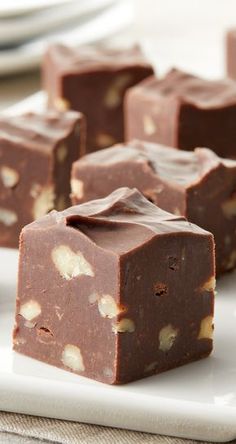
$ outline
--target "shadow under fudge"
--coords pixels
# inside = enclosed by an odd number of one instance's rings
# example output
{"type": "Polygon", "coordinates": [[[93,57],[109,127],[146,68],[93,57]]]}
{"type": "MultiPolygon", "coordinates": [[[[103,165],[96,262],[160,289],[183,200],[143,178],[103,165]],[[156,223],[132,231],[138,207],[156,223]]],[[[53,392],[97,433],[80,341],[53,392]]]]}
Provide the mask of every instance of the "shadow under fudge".
{"type": "Polygon", "coordinates": [[[16,325],[14,333],[14,349],[18,352],[64,369],[110,384],[124,383],[164,371],[208,356],[212,349],[212,342],[215,276],[214,271],[214,242],[211,234],[188,222],[184,218],[163,211],[148,201],[136,190],[122,188],[103,199],[72,207],[60,213],[55,211],[25,227],[21,235],[18,291],[16,313],[16,325]]]}
{"type": "Polygon", "coordinates": [[[138,46],[126,49],[110,49],[103,47],[95,47],[91,46],[76,48],[55,44],[48,48],[44,58],[42,72],[42,84],[48,96],[48,106],[60,110],[74,109],[81,112],[86,116],[88,130],[86,148],[86,153],[107,147],[115,143],[124,141],[124,130],[123,101],[126,90],[154,73],[152,66],[147,60],[138,46]]]}
{"type": "Polygon", "coordinates": [[[72,163],[81,155],[85,141],[84,119],[81,113],[73,112],[60,113],[55,111],[51,111],[41,114],[29,113],[21,116],[1,117],[0,122],[0,246],[18,248],[20,231],[22,227],[54,208],[61,210],[69,206],[70,180],[70,172],[72,163]]]}
{"type": "Polygon", "coordinates": [[[203,79],[173,68],[164,78],[158,79],[153,76],[128,90],[125,97],[125,112],[126,140],[137,139],[159,143],[185,150],[190,150],[196,147],[207,147],[213,149],[220,157],[236,158],[236,84],[232,79],[212,80],[203,79]]]}
{"type": "Polygon", "coordinates": [[[132,141],[125,144],[116,146],[85,156],[73,164],[71,184],[72,188],[72,203],[76,204],[103,197],[122,186],[135,187],[157,206],[169,212],[184,216],[190,221],[213,233],[216,241],[216,262],[217,274],[233,269],[236,265],[236,234],[235,230],[236,216],[236,161],[223,159],[219,157],[209,149],[199,148],[192,152],[178,150],[164,146],[140,141],[132,141]]]}

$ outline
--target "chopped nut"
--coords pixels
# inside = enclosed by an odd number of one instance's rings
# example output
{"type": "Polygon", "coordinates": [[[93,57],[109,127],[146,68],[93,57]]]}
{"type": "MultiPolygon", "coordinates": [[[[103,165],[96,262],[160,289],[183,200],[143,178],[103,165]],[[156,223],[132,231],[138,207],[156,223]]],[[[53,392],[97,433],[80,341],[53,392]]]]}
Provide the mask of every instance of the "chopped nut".
{"type": "Polygon", "coordinates": [[[59,306],[55,306],[55,309],[56,315],[61,322],[62,317],[63,319],[64,314],[64,313],[65,312],[61,313],[61,308],[59,306]]]}
{"type": "Polygon", "coordinates": [[[19,179],[19,173],[14,169],[6,166],[2,166],[4,167],[1,167],[1,177],[3,184],[6,188],[12,188],[18,183],[19,179]]]}
{"type": "Polygon", "coordinates": [[[168,325],[162,328],[159,333],[159,349],[165,352],[169,351],[173,345],[176,339],[178,333],[178,329],[173,328],[171,324],[168,324],[168,325]]]}
{"type": "Polygon", "coordinates": [[[155,189],[155,193],[159,194],[162,193],[163,189],[164,191],[164,186],[165,185],[162,184],[158,185],[155,189]]]}
{"type": "Polygon", "coordinates": [[[65,366],[68,367],[74,371],[80,372],[84,372],[85,368],[82,355],[79,347],[69,344],[64,347],[64,349],[62,353],[62,361],[65,366]]]}
{"type": "Polygon", "coordinates": [[[131,333],[135,331],[135,326],[134,321],[128,318],[124,318],[122,319],[112,326],[112,331],[117,334],[118,333],[124,333],[126,332],[131,333]]]}
{"type": "Polygon", "coordinates": [[[74,130],[74,134],[76,137],[80,136],[81,131],[81,127],[79,122],[78,124],[75,125],[74,130]]]}
{"type": "Polygon", "coordinates": [[[73,278],[81,275],[94,276],[94,273],[91,266],[80,251],[74,252],[71,249],[71,248],[65,245],[61,245],[56,247],[52,251],[52,258],[53,262],[61,277],[67,280],[69,280],[73,278]]]}
{"type": "MultiPolygon", "coordinates": [[[[46,188],[41,188],[41,191],[36,198],[33,207],[33,215],[34,219],[37,219],[43,216],[53,209],[54,205],[55,194],[54,193],[53,187],[44,187],[46,188]]],[[[31,191],[31,196],[32,194],[32,189],[31,191]]]]}
{"type": "Polygon", "coordinates": [[[60,195],[57,200],[56,207],[58,212],[59,211],[63,211],[66,207],[66,199],[64,195],[60,195]]]}
{"type": "Polygon", "coordinates": [[[121,96],[118,90],[113,86],[107,91],[105,98],[105,106],[108,108],[114,108],[121,104],[121,96]]]}
{"type": "Polygon", "coordinates": [[[101,148],[109,147],[110,146],[116,143],[115,139],[110,135],[105,133],[101,133],[97,135],[96,140],[96,144],[101,148]]]}
{"type": "Polygon", "coordinates": [[[63,98],[59,97],[55,99],[54,104],[55,108],[59,111],[66,111],[70,109],[70,105],[69,101],[63,98]]]}
{"type": "Polygon", "coordinates": [[[120,307],[117,304],[113,297],[109,295],[105,295],[101,297],[98,302],[98,309],[101,315],[101,316],[106,317],[110,319],[117,316],[121,311],[120,307]]]}
{"type": "Polygon", "coordinates": [[[34,319],[40,315],[41,313],[41,307],[39,303],[35,300],[30,300],[22,305],[21,305],[19,313],[22,316],[28,321],[30,321],[34,319]]]}
{"type": "Polygon", "coordinates": [[[174,214],[178,216],[181,216],[181,212],[180,211],[176,206],[173,211],[174,214]]]}
{"type": "Polygon", "coordinates": [[[18,218],[16,213],[12,211],[5,208],[0,208],[0,223],[2,223],[7,226],[11,226],[13,225],[17,222],[18,218]]]}
{"type": "Polygon", "coordinates": [[[65,159],[67,156],[68,152],[67,148],[65,144],[62,144],[58,147],[56,156],[59,163],[63,163],[65,159]]]}
{"type": "Polygon", "coordinates": [[[88,298],[90,304],[94,304],[98,301],[99,297],[99,295],[95,292],[93,293],[91,293],[88,298]]]}
{"type": "Polygon", "coordinates": [[[158,362],[156,361],[153,362],[145,366],[144,371],[146,373],[148,373],[154,371],[157,366],[158,362]]]}
{"type": "Polygon", "coordinates": [[[77,179],[71,179],[71,188],[72,192],[78,199],[82,199],[84,195],[84,184],[81,180],[77,179]]]}
{"type": "Polygon", "coordinates": [[[229,261],[228,259],[226,266],[224,267],[228,270],[230,270],[235,267],[236,263],[236,250],[235,250],[230,254],[229,261]]]}
{"type": "Polygon", "coordinates": [[[206,291],[210,292],[215,290],[216,282],[215,276],[211,276],[208,281],[205,282],[201,288],[202,291],[206,291]]]}
{"type": "Polygon", "coordinates": [[[103,371],[104,376],[111,378],[113,376],[113,372],[112,369],[111,369],[107,367],[105,367],[103,371]]]}
{"type": "Polygon", "coordinates": [[[213,317],[211,316],[207,316],[201,321],[199,334],[198,335],[198,339],[212,339],[213,335],[213,317]]]}
{"type": "Polygon", "coordinates": [[[19,337],[14,338],[13,341],[14,345],[22,345],[26,343],[26,339],[19,336],[19,337]]]}
{"type": "Polygon", "coordinates": [[[147,115],[144,115],[143,120],[144,131],[146,135],[153,135],[156,131],[156,126],[151,116],[147,115]]]}
{"type": "Polygon", "coordinates": [[[113,82],[110,86],[105,96],[105,103],[106,107],[110,108],[114,108],[118,106],[122,103],[123,94],[125,89],[131,82],[132,78],[130,74],[123,74],[116,77],[113,82]]]}
{"type": "Polygon", "coordinates": [[[154,286],[154,292],[155,296],[159,296],[158,297],[166,295],[168,292],[168,288],[166,284],[162,283],[156,283],[154,286]]]}
{"type": "Polygon", "coordinates": [[[40,193],[40,192],[42,188],[42,186],[40,184],[34,183],[31,188],[30,191],[30,196],[34,199],[36,199],[40,193]]]}
{"type": "Polygon", "coordinates": [[[231,218],[236,216],[236,193],[233,194],[233,195],[222,204],[222,209],[224,214],[227,218],[231,218]]]}
{"type": "Polygon", "coordinates": [[[26,328],[33,329],[34,328],[36,324],[30,321],[26,320],[24,323],[24,325],[26,328]]]}

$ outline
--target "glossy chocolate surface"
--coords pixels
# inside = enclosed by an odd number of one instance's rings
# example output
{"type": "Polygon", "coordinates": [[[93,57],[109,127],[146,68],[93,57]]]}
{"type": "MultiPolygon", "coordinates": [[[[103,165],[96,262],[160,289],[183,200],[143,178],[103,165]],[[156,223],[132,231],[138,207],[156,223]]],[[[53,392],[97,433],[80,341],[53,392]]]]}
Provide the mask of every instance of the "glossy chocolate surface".
{"type": "Polygon", "coordinates": [[[72,184],[72,201],[75,205],[89,200],[103,197],[122,186],[136,187],[151,201],[158,206],[177,215],[182,215],[192,222],[213,233],[216,241],[217,272],[221,273],[236,267],[236,235],[235,231],[236,215],[236,161],[220,158],[211,150],[204,148],[198,148],[191,152],[179,150],[161,145],[139,141],[132,141],[126,144],[119,145],[85,156],[73,164],[71,186],[72,184]]]}
{"type": "Polygon", "coordinates": [[[18,248],[19,236],[22,227],[36,218],[45,214],[53,208],[63,209],[69,204],[70,176],[71,165],[79,156],[85,142],[85,136],[84,119],[80,113],[75,112],[61,113],[53,111],[42,114],[29,113],[25,115],[0,118],[0,246],[18,248]]]}
{"type": "Polygon", "coordinates": [[[128,88],[138,83],[145,78],[153,74],[153,68],[137,46],[123,50],[115,49],[89,47],[71,48],[61,45],[51,45],[45,55],[42,74],[43,78],[43,86],[48,95],[48,106],[59,109],[72,109],[83,112],[86,117],[88,129],[86,152],[94,151],[124,140],[123,103],[124,94],[128,88]]]}
{"type": "Polygon", "coordinates": [[[207,146],[223,157],[236,158],[236,128],[234,124],[236,117],[236,83],[230,79],[214,80],[206,80],[173,68],[164,78],[159,80],[154,77],[149,78],[127,92],[125,103],[126,135],[127,141],[136,138],[163,144],[186,150],[190,150],[198,146],[207,146]]]}

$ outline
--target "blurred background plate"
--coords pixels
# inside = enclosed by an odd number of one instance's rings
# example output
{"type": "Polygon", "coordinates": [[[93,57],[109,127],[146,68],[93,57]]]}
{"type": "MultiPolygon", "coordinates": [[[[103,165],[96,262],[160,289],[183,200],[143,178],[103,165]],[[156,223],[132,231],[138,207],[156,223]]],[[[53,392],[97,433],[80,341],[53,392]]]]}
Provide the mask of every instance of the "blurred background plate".
{"type": "Polygon", "coordinates": [[[115,3],[115,0],[87,0],[86,2],[82,0],[83,1],[69,1],[67,4],[59,5],[45,9],[35,13],[24,16],[7,19],[0,19],[0,47],[2,49],[14,46],[19,46],[25,42],[41,36],[49,36],[56,30],[66,30],[72,27],[78,27],[82,23],[91,19],[91,15],[97,14],[109,6],[115,3]]]}
{"type": "MultiPolygon", "coordinates": [[[[64,9],[65,16],[63,17],[63,9],[57,8],[57,14],[47,13],[44,21],[44,13],[41,12],[41,21],[36,25],[37,21],[35,21],[35,30],[33,29],[31,21],[29,21],[31,31],[40,34],[37,38],[31,39],[22,45],[23,34],[18,39],[18,44],[11,47],[5,47],[0,50],[0,75],[4,75],[33,69],[39,66],[43,54],[48,44],[54,42],[61,42],[73,46],[94,43],[108,38],[131,25],[133,18],[133,10],[132,3],[128,0],[87,0],[86,2],[82,1],[72,3],[64,9]]],[[[4,38],[0,22],[0,46],[4,46],[4,38]]],[[[26,39],[27,31],[29,39],[30,29],[22,31],[26,39]]],[[[17,41],[17,29],[14,37],[17,41]]],[[[7,40],[7,36],[5,35],[5,44],[7,40]]],[[[8,33],[9,39],[11,33],[8,33]]]]}
{"type": "MultiPolygon", "coordinates": [[[[67,4],[78,0],[8,0],[7,2],[0,5],[0,18],[4,18],[13,17],[29,14],[33,12],[41,10],[50,8],[51,6],[55,6],[63,4],[67,4]]],[[[84,0],[79,0],[81,4],[84,0]]]]}

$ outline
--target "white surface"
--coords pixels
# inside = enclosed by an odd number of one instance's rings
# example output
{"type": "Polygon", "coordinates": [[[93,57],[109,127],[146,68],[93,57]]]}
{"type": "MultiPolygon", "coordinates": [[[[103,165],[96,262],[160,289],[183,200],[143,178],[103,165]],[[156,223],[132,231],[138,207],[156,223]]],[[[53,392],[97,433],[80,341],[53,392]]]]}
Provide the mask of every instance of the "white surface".
{"type": "MultiPolygon", "coordinates": [[[[99,14],[95,14],[90,17],[88,21],[85,21],[75,26],[71,25],[69,29],[65,30],[57,31],[49,35],[43,36],[33,41],[12,49],[5,49],[0,52],[0,76],[4,75],[33,69],[39,65],[43,54],[49,43],[58,42],[74,46],[93,43],[106,39],[132,24],[133,14],[132,4],[127,0],[121,0],[106,9],[102,10],[99,14]]],[[[95,8],[96,0],[90,0],[86,7],[90,4],[95,8]]],[[[98,0],[101,2],[108,3],[108,0],[98,0]]]]}
{"type": "Polygon", "coordinates": [[[66,372],[12,352],[11,347],[11,330],[12,332],[17,268],[17,254],[15,250],[0,249],[0,361],[0,410],[11,411],[105,425],[162,434],[221,442],[236,438],[236,357],[235,353],[236,331],[236,274],[231,274],[220,281],[216,304],[215,350],[211,357],[193,364],[123,386],[112,387],[66,372]]]}

